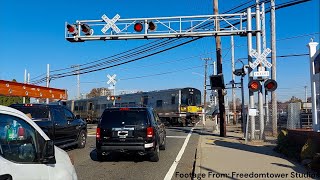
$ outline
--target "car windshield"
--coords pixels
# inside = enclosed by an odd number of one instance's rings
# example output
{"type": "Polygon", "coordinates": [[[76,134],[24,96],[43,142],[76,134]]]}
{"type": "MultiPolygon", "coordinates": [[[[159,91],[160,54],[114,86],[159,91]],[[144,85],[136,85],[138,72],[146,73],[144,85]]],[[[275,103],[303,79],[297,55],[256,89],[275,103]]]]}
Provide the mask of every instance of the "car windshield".
{"type": "Polygon", "coordinates": [[[105,110],[102,116],[101,125],[103,127],[119,127],[123,126],[132,125],[134,126],[139,125],[143,126],[147,124],[148,121],[147,114],[146,110],[132,110],[128,111],[112,110],[105,110]]]}

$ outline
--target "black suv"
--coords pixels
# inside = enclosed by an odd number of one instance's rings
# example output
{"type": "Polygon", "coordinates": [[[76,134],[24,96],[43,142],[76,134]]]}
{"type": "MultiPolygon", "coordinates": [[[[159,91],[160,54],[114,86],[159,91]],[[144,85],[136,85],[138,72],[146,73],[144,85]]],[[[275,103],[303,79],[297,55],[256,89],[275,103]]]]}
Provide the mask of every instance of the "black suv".
{"type": "Polygon", "coordinates": [[[164,124],[160,122],[160,120],[157,114],[153,109],[145,107],[120,107],[116,108],[109,108],[105,109],[101,117],[101,120],[98,124],[96,134],[96,142],[97,158],[99,161],[103,160],[104,155],[110,155],[109,152],[134,152],[140,155],[149,155],[151,161],[155,162],[159,161],[159,150],[165,150],[166,142],[166,133],[164,124]]]}
{"type": "Polygon", "coordinates": [[[84,148],[86,144],[87,136],[87,124],[81,119],[75,116],[70,110],[66,108],[67,107],[62,105],[46,104],[13,104],[9,106],[14,108],[26,114],[47,134],[51,140],[53,140],[56,145],[62,148],[75,145],[79,148],[84,148]]]}

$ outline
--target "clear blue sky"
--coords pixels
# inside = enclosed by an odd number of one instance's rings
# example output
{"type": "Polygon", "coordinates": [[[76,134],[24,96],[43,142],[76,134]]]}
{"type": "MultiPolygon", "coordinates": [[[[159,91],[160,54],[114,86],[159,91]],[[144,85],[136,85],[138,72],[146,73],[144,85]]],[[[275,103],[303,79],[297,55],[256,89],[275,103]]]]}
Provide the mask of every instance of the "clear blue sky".
{"type": "MultiPolygon", "coordinates": [[[[98,19],[104,14],[111,18],[118,13],[123,18],[129,18],[213,14],[212,0],[173,0],[151,1],[141,0],[137,1],[127,0],[116,0],[66,1],[59,0],[55,1],[0,1],[0,32],[1,36],[0,45],[0,79],[9,80],[15,79],[22,83],[25,69],[31,74],[31,79],[46,72],[46,65],[50,64],[51,70],[70,67],[72,65],[85,63],[116,54],[147,43],[154,40],[102,41],[93,41],[82,43],[70,43],[64,39],[65,22],[72,22],[85,19],[98,19]]],[[[86,93],[95,87],[108,87],[106,75],[116,73],[118,78],[123,79],[117,82],[116,90],[153,90],[191,86],[203,90],[203,77],[197,74],[203,74],[204,68],[200,67],[182,71],[182,69],[203,65],[201,58],[210,57],[215,60],[215,46],[213,37],[207,37],[189,44],[142,60],[117,67],[88,74],[81,75],[81,93],[86,93]],[[170,71],[178,72],[165,75],[126,80],[131,77],[151,75],[170,71]]],[[[308,53],[307,44],[312,36],[319,43],[319,0],[313,1],[276,11],[277,55],[300,54],[308,53]],[[282,40],[289,37],[296,37],[286,40],[282,40]]],[[[309,60],[307,56],[278,59],[277,67],[279,88],[278,93],[281,99],[287,99],[293,95],[304,98],[304,85],[310,87],[309,76],[309,60]]],[[[231,80],[231,66],[230,37],[222,37],[223,68],[226,83],[231,80]]],[[[73,98],[76,94],[76,76],[58,79],[51,82],[52,87],[67,89],[69,93],[69,98],[73,98]]],[[[235,37],[235,59],[246,57],[246,38],[240,37],[235,37]]],[[[220,0],[219,11],[223,12],[248,0],[220,0]]],[[[270,47],[270,36],[269,29],[267,30],[268,47],[270,47]]],[[[276,0],[277,5],[289,0],[276,0]]],[[[269,26],[269,14],[267,14],[267,26],[269,26]]],[[[241,63],[237,63],[236,68],[241,67],[241,63]]],[[[208,71],[212,73],[212,67],[208,71]]]]}

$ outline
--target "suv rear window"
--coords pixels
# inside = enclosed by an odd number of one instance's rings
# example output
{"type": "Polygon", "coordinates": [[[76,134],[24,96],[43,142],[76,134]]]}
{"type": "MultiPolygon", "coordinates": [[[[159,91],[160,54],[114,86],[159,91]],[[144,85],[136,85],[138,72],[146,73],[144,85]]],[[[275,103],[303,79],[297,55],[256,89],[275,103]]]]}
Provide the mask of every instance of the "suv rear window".
{"type": "Polygon", "coordinates": [[[129,125],[138,126],[136,125],[142,126],[146,126],[148,121],[147,112],[146,110],[127,110],[123,111],[117,110],[105,110],[102,116],[101,125],[101,126],[105,128],[109,127],[121,127],[125,125],[129,125]]]}
{"type": "Polygon", "coordinates": [[[49,109],[43,106],[10,106],[24,113],[25,114],[31,114],[32,119],[48,119],[49,117],[49,109]]]}

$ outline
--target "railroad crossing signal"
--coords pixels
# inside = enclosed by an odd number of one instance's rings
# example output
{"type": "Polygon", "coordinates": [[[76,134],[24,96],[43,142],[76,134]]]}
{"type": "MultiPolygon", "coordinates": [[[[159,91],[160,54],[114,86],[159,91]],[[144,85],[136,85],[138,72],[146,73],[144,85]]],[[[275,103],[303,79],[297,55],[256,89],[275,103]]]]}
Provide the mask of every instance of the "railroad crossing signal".
{"type": "Polygon", "coordinates": [[[248,87],[251,92],[256,92],[260,90],[261,89],[261,85],[259,80],[252,80],[248,83],[248,87]]]}
{"type": "Polygon", "coordinates": [[[107,81],[107,85],[108,84],[112,83],[114,86],[116,84],[116,80],[115,77],[116,79],[116,74],[115,74],[111,76],[109,74],[106,76],[110,79],[107,81]]]}
{"type": "Polygon", "coordinates": [[[256,59],[253,63],[249,62],[250,67],[253,69],[254,69],[261,63],[259,62],[263,63],[266,67],[271,68],[272,66],[272,64],[266,60],[267,55],[272,51],[268,48],[264,50],[262,54],[259,54],[256,50],[252,49],[250,53],[250,56],[256,58],[256,59]]]}
{"type": "Polygon", "coordinates": [[[269,91],[273,91],[277,89],[277,82],[276,81],[272,79],[268,79],[264,84],[265,90],[269,91]]]}
{"type": "Polygon", "coordinates": [[[107,24],[100,30],[105,34],[110,27],[117,33],[121,32],[121,31],[115,24],[115,22],[119,20],[120,19],[120,15],[119,14],[115,14],[117,15],[115,16],[110,20],[105,14],[101,17],[107,24]]]}
{"type": "Polygon", "coordinates": [[[114,101],[117,100],[121,100],[121,97],[119,96],[108,96],[107,99],[108,100],[114,101]]]}

